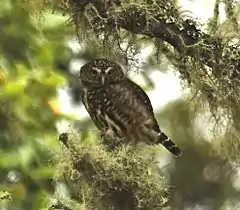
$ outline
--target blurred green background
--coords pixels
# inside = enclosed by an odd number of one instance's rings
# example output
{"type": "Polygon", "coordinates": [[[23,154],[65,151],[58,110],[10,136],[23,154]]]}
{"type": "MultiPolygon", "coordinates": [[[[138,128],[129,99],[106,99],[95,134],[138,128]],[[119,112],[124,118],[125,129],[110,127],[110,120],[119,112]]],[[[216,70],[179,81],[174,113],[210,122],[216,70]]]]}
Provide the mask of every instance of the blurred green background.
{"type": "MultiPolygon", "coordinates": [[[[77,92],[78,88],[69,69],[69,65],[72,59],[88,60],[95,57],[97,52],[86,49],[76,53],[72,49],[68,41],[73,38],[75,30],[73,26],[68,23],[68,15],[64,16],[60,13],[52,13],[52,10],[44,10],[42,16],[38,16],[36,8],[32,7],[32,11],[26,12],[21,0],[10,0],[6,1],[0,0],[0,56],[0,178],[0,191],[6,190],[12,194],[12,200],[8,202],[3,199],[3,193],[0,192],[1,208],[17,210],[26,209],[47,209],[50,204],[56,190],[56,184],[53,180],[55,169],[54,155],[59,151],[58,133],[56,123],[64,119],[72,119],[61,112],[57,97],[57,89],[67,86],[71,88],[69,93],[74,103],[80,103],[77,92]]],[[[169,179],[169,186],[173,186],[174,190],[170,198],[170,205],[172,209],[238,209],[237,205],[240,200],[239,189],[239,177],[238,167],[231,162],[215,153],[212,148],[212,144],[207,141],[197,132],[194,122],[196,115],[192,104],[180,99],[168,104],[157,116],[165,126],[173,139],[177,139],[177,143],[183,148],[185,155],[179,160],[170,160],[169,164],[160,171],[169,179]]],[[[143,75],[146,90],[154,88],[146,70],[143,75]]],[[[83,127],[89,128],[92,124],[87,120],[79,123],[83,127]]],[[[145,64],[149,69],[153,65],[150,58],[149,63],[145,64]]],[[[164,69],[168,68],[168,62],[163,60],[164,69]]]]}

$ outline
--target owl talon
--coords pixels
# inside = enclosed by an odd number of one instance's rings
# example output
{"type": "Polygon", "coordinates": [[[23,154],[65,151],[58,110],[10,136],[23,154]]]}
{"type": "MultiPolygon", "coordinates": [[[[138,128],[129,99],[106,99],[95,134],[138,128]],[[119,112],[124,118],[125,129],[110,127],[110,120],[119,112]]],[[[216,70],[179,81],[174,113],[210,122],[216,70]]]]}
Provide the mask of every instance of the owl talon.
{"type": "Polygon", "coordinates": [[[114,139],[111,137],[103,136],[102,141],[103,143],[109,151],[113,151],[117,149],[121,144],[121,142],[117,141],[119,140],[114,139]]]}

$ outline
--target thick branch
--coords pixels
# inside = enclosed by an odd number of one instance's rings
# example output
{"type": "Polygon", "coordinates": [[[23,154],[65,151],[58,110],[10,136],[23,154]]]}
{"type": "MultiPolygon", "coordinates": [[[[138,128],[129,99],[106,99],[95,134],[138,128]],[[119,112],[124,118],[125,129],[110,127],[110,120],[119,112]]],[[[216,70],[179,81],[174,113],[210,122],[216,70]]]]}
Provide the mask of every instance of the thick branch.
{"type": "Polygon", "coordinates": [[[96,8],[97,14],[94,19],[107,27],[114,24],[116,27],[125,29],[133,33],[158,38],[165,41],[174,47],[179,52],[181,56],[188,56],[196,58],[206,65],[214,69],[221,70],[222,66],[221,63],[228,63],[235,69],[240,69],[240,62],[239,58],[240,54],[240,50],[235,48],[237,57],[229,57],[228,53],[232,52],[233,48],[225,48],[223,41],[215,36],[211,36],[204,33],[198,29],[194,21],[190,20],[183,20],[177,10],[176,10],[172,1],[166,1],[162,0],[156,1],[139,1],[138,3],[126,1],[109,1],[93,0],[83,4],[76,3],[78,7],[81,7],[81,11],[91,4],[96,8]],[[97,17],[98,14],[99,20],[97,17]]]}

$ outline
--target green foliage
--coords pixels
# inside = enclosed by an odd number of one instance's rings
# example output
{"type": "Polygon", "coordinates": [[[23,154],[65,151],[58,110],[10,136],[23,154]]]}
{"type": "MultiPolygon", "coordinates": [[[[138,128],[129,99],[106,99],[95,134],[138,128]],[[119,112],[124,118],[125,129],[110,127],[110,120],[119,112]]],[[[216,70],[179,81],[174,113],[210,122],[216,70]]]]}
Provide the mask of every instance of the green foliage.
{"type": "MultiPolygon", "coordinates": [[[[38,209],[46,204],[46,194],[52,193],[53,189],[51,185],[51,180],[55,170],[49,165],[52,156],[51,152],[58,149],[58,144],[56,140],[57,133],[55,125],[63,117],[57,108],[51,105],[51,101],[55,99],[56,95],[56,89],[66,84],[66,79],[64,74],[58,70],[58,61],[67,62],[70,55],[65,39],[68,34],[67,27],[63,27],[66,18],[62,19],[58,24],[43,24],[40,31],[37,24],[36,18],[23,10],[21,1],[0,1],[1,5],[1,21],[0,52],[1,56],[0,65],[0,137],[0,183],[0,189],[9,191],[12,195],[12,202],[6,204],[9,208],[18,209],[38,209]],[[58,53],[60,49],[62,53],[58,53]]],[[[52,15],[52,19],[57,18],[57,15],[52,15]]]]}

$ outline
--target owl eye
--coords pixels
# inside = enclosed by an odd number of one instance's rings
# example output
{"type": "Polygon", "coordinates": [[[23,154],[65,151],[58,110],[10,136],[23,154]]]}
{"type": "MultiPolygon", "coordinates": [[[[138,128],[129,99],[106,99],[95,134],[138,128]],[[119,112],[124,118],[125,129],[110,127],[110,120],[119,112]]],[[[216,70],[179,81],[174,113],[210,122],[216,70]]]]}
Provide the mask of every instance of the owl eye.
{"type": "Polygon", "coordinates": [[[92,72],[91,70],[91,75],[94,76],[98,75],[97,74],[97,73],[94,69],[92,72]]]}
{"type": "Polygon", "coordinates": [[[108,75],[112,76],[114,72],[113,68],[112,71],[111,69],[108,73],[108,75]]]}

